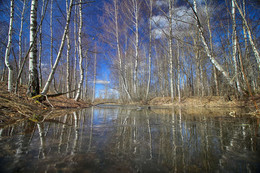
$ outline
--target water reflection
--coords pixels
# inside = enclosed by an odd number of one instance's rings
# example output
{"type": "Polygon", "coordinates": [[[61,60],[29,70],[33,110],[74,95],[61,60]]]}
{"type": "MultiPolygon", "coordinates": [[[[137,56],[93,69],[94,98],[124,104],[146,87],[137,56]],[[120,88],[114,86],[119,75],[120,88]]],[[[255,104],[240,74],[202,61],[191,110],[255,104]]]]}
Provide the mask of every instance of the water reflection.
{"type": "Polygon", "coordinates": [[[190,114],[185,110],[179,108],[165,109],[148,109],[138,110],[134,108],[124,107],[93,107],[59,117],[52,121],[36,124],[29,121],[16,124],[0,130],[0,145],[1,149],[0,156],[0,168],[1,172],[79,172],[87,171],[92,172],[260,172],[260,153],[259,148],[260,142],[259,133],[259,123],[257,119],[248,117],[235,118],[228,116],[224,113],[215,114],[203,111],[199,114],[197,112],[190,114]]]}

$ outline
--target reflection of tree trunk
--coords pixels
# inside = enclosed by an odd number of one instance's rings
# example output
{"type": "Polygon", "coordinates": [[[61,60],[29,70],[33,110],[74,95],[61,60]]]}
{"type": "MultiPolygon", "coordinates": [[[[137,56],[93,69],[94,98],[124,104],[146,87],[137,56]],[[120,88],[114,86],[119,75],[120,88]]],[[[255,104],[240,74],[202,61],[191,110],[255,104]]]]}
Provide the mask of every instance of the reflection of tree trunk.
{"type": "Polygon", "coordinates": [[[61,132],[59,144],[58,148],[58,152],[61,153],[61,147],[63,142],[63,138],[65,130],[66,124],[65,124],[67,120],[67,113],[64,118],[64,119],[61,132]]]}
{"type": "Polygon", "coordinates": [[[153,157],[152,148],[152,136],[151,131],[150,120],[148,114],[147,110],[146,112],[145,110],[147,122],[148,133],[149,135],[149,153],[150,159],[149,157],[150,161],[153,157]]]}
{"type": "Polygon", "coordinates": [[[72,155],[74,155],[76,153],[77,149],[78,139],[79,131],[78,127],[79,129],[78,124],[78,116],[77,112],[75,112],[73,113],[74,121],[74,125],[75,135],[73,143],[74,141],[72,149],[72,155]]]}
{"type": "Polygon", "coordinates": [[[43,158],[44,160],[45,156],[45,150],[44,152],[45,145],[45,141],[44,128],[43,123],[37,123],[38,131],[39,131],[40,143],[39,153],[38,158],[43,158]]]}
{"type": "Polygon", "coordinates": [[[172,108],[172,117],[171,115],[172,123],[171,121],[172,128],[171,126],[172,130],[172,148],[173,146],[172,154],[173,156],[172,157],[173,159],[174,171],[177,172],[177,168],[176,161],[177,163],[176,158],[177,158],[176,155],[177,157],[176,138],[176,129],[175,125],[176,127],[175,117],[174,108],[172,108]]]}
{"type": "Polygon", "coordinates": [[[93,123],[94,111],[94,107],[92,107],[91,110],[91,119],[90,132],[89,140],[88,151],[90,151],[92,143],[93,128],[93,123]]]}

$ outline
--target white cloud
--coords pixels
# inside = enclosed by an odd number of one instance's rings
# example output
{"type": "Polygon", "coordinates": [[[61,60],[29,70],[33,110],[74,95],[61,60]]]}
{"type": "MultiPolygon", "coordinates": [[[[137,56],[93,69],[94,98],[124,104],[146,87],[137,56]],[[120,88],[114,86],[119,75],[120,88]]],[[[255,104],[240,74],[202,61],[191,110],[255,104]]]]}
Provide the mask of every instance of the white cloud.
{"type": "Polygon", "coordinates": [[[110,82],[111,81],[100,80],[96,80],[96,84],[109,84],[110,82]]]}

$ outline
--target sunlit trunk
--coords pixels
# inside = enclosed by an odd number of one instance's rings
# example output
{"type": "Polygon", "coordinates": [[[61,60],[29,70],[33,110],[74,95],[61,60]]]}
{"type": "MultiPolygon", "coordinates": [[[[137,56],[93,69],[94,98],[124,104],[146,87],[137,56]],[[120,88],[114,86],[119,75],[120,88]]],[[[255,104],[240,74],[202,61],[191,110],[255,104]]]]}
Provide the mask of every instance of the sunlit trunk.
{"type": "Polygon", "coordinates": [[[153,0],[150,0],[149,3],[149,16],[150,14],[149,21],[150,19],[149,24],[149,53],[148,57],[149,55],[148,66],[148,79],[146,93],[145,99],[147,100],[150,88],[151,78],[151,67],[152,51],[152,20],[153,12],[152,14],[153,10],[153,0]]]}
{"type": "Polygon", "coordinates": [[[79,55],[79,60],[80,76],[80,80],[78,84],[77,93],[75,99],[75,101],[78,101],[81,95],[82,91],[84,76],[83,63],[82,65],[83,60],[82,49],[82,27],[83,23],[82,14],[82,0],[79,0],[79,19],[80,17],[79,26],[78,41],[79,51],[78,49],[79,55]]]}
{"type": "Polygon", "coordinates": [[[12,34],[13,26],[14,10],[14,0],[11,0],[10,3],[10,19],[8,35],[8,43],[6,48],[5,57],[5,64],[8,69],[8,91],[11,92],[12,92],[13,78],[13,68],[9,61],[11,45],[12,45],[12,34]]]}
{"type": "Polygon", "coordinates": [[[173,77],[173,60],[172,43],[173,39],[172,30],[172,4],[173,4],[175,3],[171,0],[169,0],[169,38],[168,42],[169,46],[169,62],[170,66],[169,64],[170,76],[170,86],[171,100],[173,103],[174,98],[173,77]]]}
{"type": "Polygon", "coordinates": [[[234,2],[237,7],[242,18],[246,27],[249,39],[251,45],[256,59],[258,65],[259,71],[260,69],[260,56],[258,50],[255,45],[254,40],[253,42],[251,31],[246,19],[244,14],[243,13],[243,12],[237,3],[236,0],[232,0],[232,2],[234,2]]]}
{"type": "Polygon", "coordinates": [[[135,54],[134,71],[134,82],[133,80],[134,92],[136,98],[137,96],[137,82],[138,84],[137,79],[138,81],[137,76],[139,60],[139,11],[138,2],[139,1],[135,0],[133,6],[134,4],[134,9],[135,31],[135,54]]]}
{"type": "MultiPolygon", "coordinates": [[[[69,94],[70,90],[70,48],[71,50],[70,43],[70,39],[69,28],[68,26],[67,42],[67,52],[66,59],[67,61],[66,68],[67,66],[66,71],[67,69],[66,76],[66,89],[68,93],[67,94],[67,98],[70,98],[70,92],[69,94]]],[[[69,8],[68,4],[69,6],[68,0],[66,0],[66,9],[67,13],[69,12],[69,8]]]]}
{"type": "MultiPolygon", "coordinates": [[[[39,58],[38,56],[39,62],[38,61],[39,71],[39,85],[41,89],[42,87],[42,70],[41,65],[42,67],[41,63],[42,47],[42,25],[40,25],[39,38],[39,58]]],[[[42,1],[41,17],[43,16],[44,12],[44,8],[45,0],[42,1]]]]}
{"type": "Polygon", "coordinates": [[[206,41],[206,39],[203,34],[203,29],[200,22],[199,18],[197,14],[197,9],[196,0],[193,0],[194,7],[193,5],[193,7],[195,18],[197,22],[197,27],[199,31],[199,36],[200,34],[201,40],[202,42],[206,53],[212,63],[223,75],[227,80],[229,84],[229,85],[233,87],[233,80],[230,78],[228,73],[223,68],[216,60],[215,58],[211,53],[208,45],[206,41]]]}
{"type": "Polygon", "coordinates": [[[236,23],[235,14],[236,16],[235,11],[235,7],[234,0],[232,0],[232,28],[233,32],[232,33],[232,44],[233,42],[232,49],[232,55],[234,66],[235,72],[235,76],[237,88],[239,93],[241,93],[241,91],[238,72],[237,58],[236,53],[237,55],[237,45],[236,34],[237,36],[236,31],[236,23]]]}
{"type": "Polygon", "coordinates": [[[32,0],[31,5],[30,25],[30,46],[33,45],[30,51],[29,56],[29,79],[28,90],[27,94],[31,95],[29,96],[34,96],[39,94],[40,90],[39,86],[39,82],[37,66],[37,44],[34,44],[35,41],[35,43],[37,42],[33,39],[36,39],[35,34],[36,36],[37,20],[37,12],[38,0],[32,0]]]}
{"type": "MultiPolygon", "coordinates": [[[[22,57],[22,38],[23,28],[24,16],[26,4],[26,0],[24,0],[23,3],[23,7],[21,15],[20,31],[19,32],[19,44],[18,42],[19,48],[19,62],[18,66],[19,64],[19,69],[21,69],[22,57]]],[[[22,78],[20,78],[20,84],[22,84],[22,78]]]]}
{"type": "Polygon", "coordinates": [[[97,61],[96,63],[97,59],[96,61],[97,56],[96,58],[97,54],[97,51],[96,53],[97,49],[95,44],[95,48],[94,63],[94,69],[93,84],[93,88],[92,99],[92,103],[93,103],[95,99],[95,95],[96,83],[96,67],[97,63],[96,65],[97,61]]]}

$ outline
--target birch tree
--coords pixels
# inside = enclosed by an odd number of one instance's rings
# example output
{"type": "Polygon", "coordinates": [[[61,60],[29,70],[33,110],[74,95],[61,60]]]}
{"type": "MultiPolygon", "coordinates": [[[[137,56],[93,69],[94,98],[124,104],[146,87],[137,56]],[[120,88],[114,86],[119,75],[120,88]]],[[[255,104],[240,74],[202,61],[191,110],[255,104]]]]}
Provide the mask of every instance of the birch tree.
{"type": "MultiPolygon", "coordinates": [[[[67,61],[67,67],[66,65],[67,69],[65,70],[67,70],[66,75],[67,73],[66,78],[66,83],[67,93],[68,91],[67,96],[67,98],[70,98],[70,49],[71,49],[70,45],[70,41],[69,26],[68,28],[68,33],[66,37],[67,37],[67,53],[66,57],[67,61]]],[[[67,14],[69,11],[69,7],[68,4],[69,6],[68,0],[66,0],[66,10],[67,14]]]]}
{"type": "MultiPolygon", "coordinates": [[[[19,43],[18,41],[19,49],[19,63],[18,61],[19,65],[19,69],[20,69],[22,64],[21,65],[22,61],[22,35],[23,31],[24,17],[25,10],[26,4],[26,0],[24,0],[23,3],[23,7],[21,15],[20,29],[19,34],[19,43]]],[[[22,79],[20,79],[20,84],[22,84],[22,79]]]]}
{"type": "Polygon", "coordinates": [[[32,0],[31,2],[31,6],[30,25],[30,46],[33,45],[29,54],[29,82],[27,94],[31,96],[31,97],[36,95],[39,94],[40,90],[39,86],[39,82],[37,66],[37,46],[34,42],[36,38],[35,37],[36,32],[37,28],[37,12],[38,0],[32,0]]]}
{"type": "Polygon", "coordinates": [[[78,101],[80,97],[80,95],[82,92],[83,83],[84,77],[83,66],[82,61],[83,63],[82,47],[82,27],[83,23],[82,14],[82,0],[79,0],[79,19],[80,17],[79,28],[78,40],[79,48],[79,59],[80,75],[80,80],[78,84],[77,93],[75,97],[75,101],[78,101]]]}
{"type": "Polygon", "coordinates": [[[257,48],[256,47],[256,46],[253,40],[250,28],[244,14],[243,13],[243,12],[237,3],[237,1],[236,0],[232,0],[232,2],[234,2],[236,6],[237,7],[240,14],[243,20],[247,30],[249,41],[251,45],[256,59],[259,69],[260,71],[260,56],[257,48]]]}
{"type": "Polygon", "coordinates": [[[232,48],[232,55],[234,66],[235,72],[235,76],[237,88],[239,93],[241,93],[240,82],[239,83],[238,73],[237,56],[236,57],[237,51],[237,41],[236,36],[237,38],[236,28],[235,7],[235,5],[234,0],[232,0],[232,11],[231,9],[232,13],[232,45],[233,43],[232,48]]]}
{"type": "MultiPolygon", "coordinates": [[[[39,86],[42,87],[42,76],[41,63],[42,47],[42,25],[38,26],[40,27],[39,36],[39,58],[38,56],[39,62],[39,86]]],[[[43,0],[42,3],[41,18],[44,14],[44,8],[45,0],[43,0]]]]}
{"type": "Polygon", "coordinates": [[[153,8],[153,0],[149,0],[149,4],[147,4],[149,9],[149,48],[148,63],[148,77],[147,86],[145,98],[147,100],[150,88],[151,78],[151,67],[152,51],[152,24],[153,8]]]}
{"type": "Polygon", "coordinates": [[[170,78],[170,85],[171,99],[173,103],[174,98],[173,77],[173,57],[172,44],[173,40],[172,29],[173,31],[172,24],[172,15],[173,11],[172,7],[174,3],[174,1],[172,0],[167,1],[169,2],[169,30],[168,42],[169,48],[169,62],[170,78]]]}
{"type": "Polygon", "coordinates": [[[13,28],[14,12],[14,0],[11,0],[10,3],[10,19],[8,35],[8,41],[5,53],[5,65],[7,66],[8,70],[8,91],[11,92],[12,92],[13,78],[13,68],[11,64],[10,63],[9,59],[10,55],[10,51],[12,43],[12,32],[13,28]]]}
{"type": "Polygon", "coordinates": [[[53,78],[57,67],[60,59],[61,57],[62,51],[64,47],[66,36],[68,32],[69,25],[71,16],[71,14],[73,3],[74,0],[71,0],[70,3],[68,12],[66,18],[66,26],[65,26],[61,42],[58,53],[57,52],[57,56],[55,62],[51,71],[49,75],[46,83],[44,87],[42,92],[41,93],[42,95],[46,95],[48,91],[53,78]]]}
{"type": "Polygon", "coordinates": [[[95,95],[96,83],[96,73],[97,59],[97,49],[95,44],[95,48],[94,63],[94,67],[93,82],[93,88],[92,99],[92,103],[93,103],[95,99],[95,95]]]}
{"type": "Polygon", "coordinates": [[[223,75],[227,80],[230,86],[234,87],[233,85],[233,81],[230,77],[228,73],[224,69],[217,61],[214,56],[210,51],[209,47],[206,41],[206,39],[203,34],[203,28],[201,24],[200,20],[198,16],[197,9],[196,0],[193,0],[193,6],[186,0],[188,2],[194,13],[195,21],[196,19],[197,29],[198,27],[200,37],[204,47],[206,53],[212,63],[223,75]]]}

